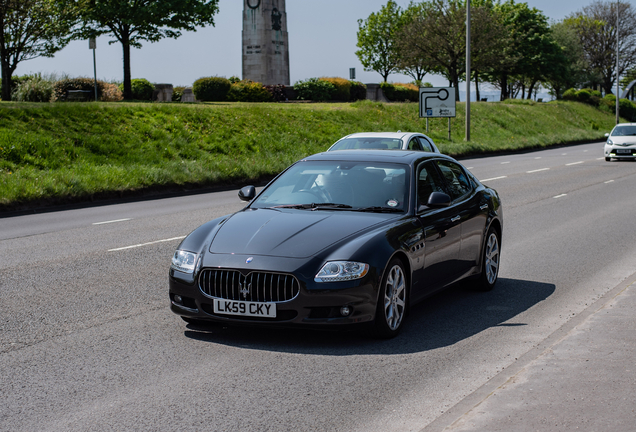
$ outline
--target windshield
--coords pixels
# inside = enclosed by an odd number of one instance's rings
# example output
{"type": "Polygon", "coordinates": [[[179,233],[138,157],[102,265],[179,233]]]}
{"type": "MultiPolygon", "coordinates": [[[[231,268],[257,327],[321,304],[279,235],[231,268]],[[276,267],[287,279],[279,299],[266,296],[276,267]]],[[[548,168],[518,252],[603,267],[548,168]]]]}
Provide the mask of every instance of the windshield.
{"type": "Polygon", "coordinates": [[[345,138],[335,143],[330,150],[363,149],[402,149],[402,139],[384,138],[359,137],[361,138],[345,138]]]}
{"type": "Polygon", "coordinates": [[[324,161],[302,161],[289,168],[256,199],[251,206],[256,208],[293,207],[312,209],[344,209],[382,211],[405,211],[408,207],[408,199],[406,179],[407,166],[383,163],[324,161]]]}
{"type": "Polygon", "coordinates": [[[628,125],[630,126],[616,126],[613,131],[612,130],[611,136],[636,136],[636,126],[632,125],[628,125]]]}

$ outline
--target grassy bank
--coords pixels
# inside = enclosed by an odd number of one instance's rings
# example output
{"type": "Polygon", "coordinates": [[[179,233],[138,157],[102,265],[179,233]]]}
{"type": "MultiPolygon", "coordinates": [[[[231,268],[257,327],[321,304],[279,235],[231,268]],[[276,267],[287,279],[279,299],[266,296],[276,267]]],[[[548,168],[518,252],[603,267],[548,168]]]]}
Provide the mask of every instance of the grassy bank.
{"type": "MultiPolygon", "coordinates": [[[[364,101],[351,104],[253,104],[231,103],[186,105],[178,104],[69,103],[47,104],[0,103],[0,210],[36,203],[55,203],[177,187],[194,187],[221,184],[244,184],[276,173],[303,156],[324,150],[340,137],[358,131],[425,131],[425,120],[418,119],[418,104],[381,104],[364,101]]],[[[444,153],[457,156],[542,147],[577,141],[601,139],[613,126],[613,116],[586,105],[570,102],[539,104],[528,102],[471,104],[471,143],[464,142],[464,103],[458,104],[458,117],[452,120],[452,137],[448,140],[447,119],[431,119],[429,134],[444,153]]]]}

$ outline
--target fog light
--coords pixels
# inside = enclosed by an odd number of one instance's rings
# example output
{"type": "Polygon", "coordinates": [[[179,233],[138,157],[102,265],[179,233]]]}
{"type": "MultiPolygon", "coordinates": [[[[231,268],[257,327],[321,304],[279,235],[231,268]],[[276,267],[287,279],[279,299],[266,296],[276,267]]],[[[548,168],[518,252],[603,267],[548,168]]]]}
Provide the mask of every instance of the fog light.
{"type": "Polygon", "coordinates": [[[175,295],[174,298],[175,303],[182,304],[183,300],[181,296],[177,295],[175,295]]]}
{"type": "Polygon", "coordinates": [[[349,306],[342,306],[340,310],[340,314],[344,317],[346,317],[350,315],[352,311],[352,308],[349,306]]]}

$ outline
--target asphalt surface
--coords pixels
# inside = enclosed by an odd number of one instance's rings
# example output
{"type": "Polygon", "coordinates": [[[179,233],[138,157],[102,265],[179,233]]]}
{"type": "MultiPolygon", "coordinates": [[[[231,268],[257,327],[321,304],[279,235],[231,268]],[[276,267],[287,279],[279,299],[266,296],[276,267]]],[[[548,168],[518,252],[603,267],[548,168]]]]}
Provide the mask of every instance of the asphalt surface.
{"type": "Polygon", "coordinates": [[[455,287],[415,307],[401,336],[390,341],[375,341],[357,333],[213,327],[205,330],[188,326],[168,310],[167,275],[170,257],[182,237],[204,221],[242,208],[235,191],[5,218],[0,221],[0,431],[161,430],[392,431],[477,430],[596,430],[624,430],[636,423],[633,408],[633,368],[620,359],[630,359],[633,301],[631,282],[635,271],[636,162],[604,162],[600,143],[508,156],[462,160],[483,181],[499,191],[503,199],[505,221],[500,279],[494,291],[483,294],[455,287]],[[603,394],[615,408],[592,404],[603,394]],[[576,390],[587,401],[588,405],[573,402],[576,390]]]}

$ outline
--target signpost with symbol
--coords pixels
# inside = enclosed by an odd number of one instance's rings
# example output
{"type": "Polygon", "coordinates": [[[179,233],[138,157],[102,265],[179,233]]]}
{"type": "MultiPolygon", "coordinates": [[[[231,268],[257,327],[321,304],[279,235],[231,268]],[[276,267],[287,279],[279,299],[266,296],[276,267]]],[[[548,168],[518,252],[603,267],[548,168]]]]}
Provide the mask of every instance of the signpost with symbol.
{"type": "Polygon", "coordinates": [[[448,118],[448,132],[450,141],[451,129],[451,118],[456,116],[456,93],[455,88],[451,87],[437,88],[433,86],[428,88],[420,88],[419,93],[419,106],[420,118],[427,118],[427,133],[428,131],[428,118],[448,118]]]}

